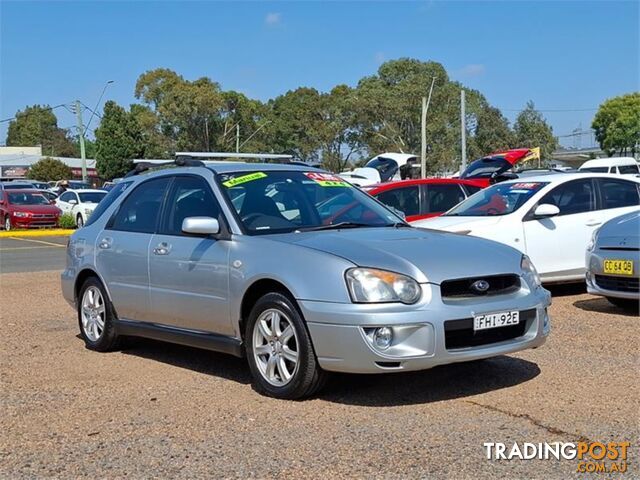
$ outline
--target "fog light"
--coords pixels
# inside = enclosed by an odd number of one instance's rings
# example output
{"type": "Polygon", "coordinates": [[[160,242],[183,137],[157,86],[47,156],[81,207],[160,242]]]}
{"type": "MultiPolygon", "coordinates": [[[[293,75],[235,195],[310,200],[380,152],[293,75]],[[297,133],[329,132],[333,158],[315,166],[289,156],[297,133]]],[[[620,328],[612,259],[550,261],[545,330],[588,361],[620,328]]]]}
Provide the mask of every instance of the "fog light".
{"type": "Polygon", "coordinates": [[[393,332],[391,328],[387,327],[383,327],[379,328],[376,328],[374,332],[373,339],[375,346],[380,349],[386,349],[390,346],[393,339],[393,332]]]}

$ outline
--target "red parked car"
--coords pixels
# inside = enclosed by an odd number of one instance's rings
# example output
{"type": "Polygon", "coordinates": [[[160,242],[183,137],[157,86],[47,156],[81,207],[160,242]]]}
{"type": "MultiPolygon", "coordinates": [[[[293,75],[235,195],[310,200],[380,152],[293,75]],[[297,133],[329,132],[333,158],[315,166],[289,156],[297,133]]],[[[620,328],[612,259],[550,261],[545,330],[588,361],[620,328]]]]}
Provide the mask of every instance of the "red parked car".
{"type": "Polygon", "coordinates": [[[37,190],[33,189],[26,189],[22,190],[0,190],[0,218],[6,231],[16,228],[49,227],[54,227],[58,225],[58,221],[61,214],[60,209],[50,203],[48,199],[37,190]]]}
{"type": "Polygon", "coordinates": [[[485,187],[483,180],[467,180],[443,178],[427,178],[425,179],[413,179],[384,183],[362,188],[368,193],[384,204],[404,213],[408,222],[437,216],[447,211],[469,196],[485,187]]]}

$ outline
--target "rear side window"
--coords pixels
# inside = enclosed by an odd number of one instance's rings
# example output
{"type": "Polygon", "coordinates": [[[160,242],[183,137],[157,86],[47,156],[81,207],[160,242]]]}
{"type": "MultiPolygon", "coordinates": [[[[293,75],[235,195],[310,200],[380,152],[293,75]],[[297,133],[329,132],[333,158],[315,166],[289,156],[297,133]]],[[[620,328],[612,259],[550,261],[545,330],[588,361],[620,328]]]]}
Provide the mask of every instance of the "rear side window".
{"type": "Polygon", "coordinates": [[[640,170],[638,166],[639,165],[621,165],[623,166],[618,166],[619,173],[622,174],[640,174],[640,170]]]}
{"type": "Polygon", "coordinates": [[[94,223],[99,219],[104,212],[106,210],[113,204],[116,199],[120,197],[123,192],[131,185],[131,182],[122,182],[117,184],[116,184],[114,188],[110,190],[108,194],[103,198],[90,216],[88,220],[85,225],[86,226],[90,225],[94,223]]]}
{"type": "Polygon", "coordinates": [[[551,204],[557,206],[560,211],[560,215],[568,215],[586,212],[595,210],[595,194],[592,181],[585,178],[584,180],[571,181],[560,185],[543,197],[539,204],[551,204]]]}
{"type": "Polygon", "coordinates": [[[435,185],[427,185],[427,213],[435,213],[446,212],[466,198],[460,187],[456,184],[451,184],[435,185]]]}
{"type": "Polygon", "coordinates": [[[379,193],[376,197],[378,200],[386,205],[402,212],[407,216],[418,215],[420,210],[419,191],[419,186],[408,186],[410,187],[397,188],[379,193]]]}
{"type": "Polygon", "coordinates": [[[149,180],[137,186],[121,204],[113,219],[109,228],[114,230],[143,233],[154,233],[157,225],[159,215],[166,192],[171,179],[170,177],[156,178],[158,179],[149,180]]]}
{"type": "Polygon", "coordinates": [[[160,229],[160,233],[170,235],[182,235],[182,224],[184,219],[188,217],[211,217],[217,219],[219,218],[220,210],[219,206],[207,182],[199,177],[185,176],[175,178],[167,203],[166,214],[160,229]]]}
{"type": "Polygon", "coordinates": [[[477,186],[473,185],[464,185],[463,187],[466,191],[469,196],[470,196],[476,193],[481,190],[482,190],[482,187],[477,186]]]}
{"type": "Polygon", "coordinates": [[[615,179],[598,179],[602,205],[601,206],[602,209],[620,208],[624,207],[640,205],[640,201],[637,183],[615,179]]]}

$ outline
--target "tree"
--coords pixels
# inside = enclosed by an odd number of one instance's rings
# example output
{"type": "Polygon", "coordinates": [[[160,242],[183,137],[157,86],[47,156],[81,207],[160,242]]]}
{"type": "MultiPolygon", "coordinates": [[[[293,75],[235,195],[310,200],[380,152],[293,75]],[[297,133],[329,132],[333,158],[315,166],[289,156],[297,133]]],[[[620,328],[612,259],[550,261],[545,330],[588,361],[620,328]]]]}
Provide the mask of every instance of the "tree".
{"type": "Polygon", "coordinates": [[[143,158],[145,152],[142,133],[134,115],[112,101],[108,101],[105,105],[102,119],[100,125],[95,132],[97,149],[96,158],[96,167],[99,174],[102,178],[110,180],[122,176],[132,169],[133,165],[132,159],[143,158]]]}
{"type": "Polygon", "coordinates": [[[533,102],[529,101],[524,109],[518,115],[514,124],[515,141],[518,147],[525,148],[531,148],[540,147],[541,151],[541,159],[545,161],[550,159],[552,154],[558,147],[558,140],[553,134],[552,128],[547,123],[541,113],[536,110],[533,102]]]}
{"type": "Polygon", "coordinates": [[[26,176],[30,179],[47,182],[48,181],[54,181],[72,178],[72,172],[71,168],[61,161],[50,157],[45,157],[32,165],[26,176]]]}
{"type": "Polygon", "coordinates": [[[640,150],[640,92],[635,92],[609,99],[600,105],[592,123],[592,127],[595,131],[595,135],[602,149],[607,152],[610,156],[616,153],[623,155],[629,153],[633,155],[640,150]]]}
{"type": "Polygon", "coordinates": [[[468,151],[470,158],[479,158],[494,152],[506,150],[515,146],[514,132],[510,129],[508,121],[502,114],[499,109],[492,107],[487,104],[482,107],[477,115],[476,122],[469,140],[468,151]]]}
{"type": "Polygon", "coordinates": [[[49,106],[34,105],[26,107],[24,111],[17,111],[15,120],[10,121],[6,142],[7,146],[41,146],[44,154],[55,156],[75,156],[75,149],[73,143],[69,138],[67,131],[58,127],[56,117],[52,110],[49,106]]]}

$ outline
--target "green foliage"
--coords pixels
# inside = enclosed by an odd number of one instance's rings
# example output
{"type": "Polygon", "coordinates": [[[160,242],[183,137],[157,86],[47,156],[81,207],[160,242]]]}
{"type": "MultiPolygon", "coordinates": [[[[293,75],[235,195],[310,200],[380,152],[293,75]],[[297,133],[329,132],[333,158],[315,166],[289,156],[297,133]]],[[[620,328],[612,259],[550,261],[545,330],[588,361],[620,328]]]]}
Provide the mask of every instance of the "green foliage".
{"type": "Polygon", "coordinates": [[[558,148],[558,140],[553,134],[552,128],[548,124],[541,114],[536,110],[533,102],[529,101],[524,109],[518,115],[514,124],[514,132],[517,145],[523,148],[531,148],[540,147],[541,151],[541,158],[543,161],[551,158],[551,153],[558,148]]]}
{"type": "Polygon", "coordinates": [[[66,213],[62,215],[59,218],[58,226],[61,228],[66,229],[75,229],[76,227],[76,223],[74,218],[72,214],[66,213]]]}
{"type": "Polygon", "coordinates": [[[70,179],[72,176],[72,172],[71,168],[61,161],[53,158],[45,157],[31,166],[26,176],[30,179],[47,182],[48,181],[54,181],[66,179],[70,179]]]}
{"type": "Polygon", "coordinates": [[[66,130],[62,129],[57,126],[57,118],[49,106],[34,105],[26,107],[24,111],[17,111],[15,120],[12,120],[9,125],[6,142],[7,146],[41,146],[43,154],[54,156],[75,156],[75,149],[73,143],[69,138],[66,130]]]}
{"type": "Polygon", "coordinates": [[[104,112],[100,126],[95,132],[97,148],[96,159],[96,168],[101,177],[108,180],[125,175],[133,166],[133,159],[144,157],[145,150],[142,131],[134,114],[130,113],[111,100],[105,103],[104,112]]]}
{"type": "Polygon", "coordinates": [[[602,149],[612,155],[616,153],[623,155],[628,153],[635,154],[640,147],[640,92],[636,92],[608,99],[600,105],[592,123],[592,127],[595,131],[595,135],[602,149]]]}

